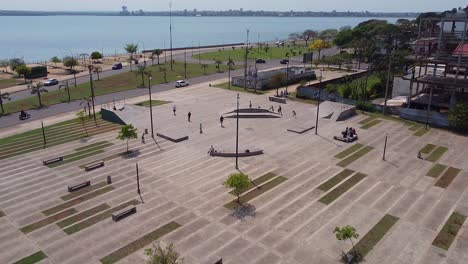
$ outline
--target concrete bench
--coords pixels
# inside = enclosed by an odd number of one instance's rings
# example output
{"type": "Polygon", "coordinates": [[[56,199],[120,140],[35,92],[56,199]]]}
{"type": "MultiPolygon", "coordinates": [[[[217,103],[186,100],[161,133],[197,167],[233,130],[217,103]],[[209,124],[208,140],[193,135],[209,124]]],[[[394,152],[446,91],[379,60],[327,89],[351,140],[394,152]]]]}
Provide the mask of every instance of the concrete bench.
{"type": "Polygon", "coordinates": [[[78,184],[70,186],[68,186],[68,192],[71,192],[76,191],[83,188],[87,187],[91,185],[91,181],[85,181],[85,182],[78,184]]]}
{"type": "Polygon", "coordinates": [[[286,100],[287,99],[273,96],[270,96],[269,98],[269,102],[270,101],[281,103],[286,104],[286,100]]]}
{"type": "Polygon", "coordinates": [[[104,166],[104,161],[100,161],[92,164],[85,165],[85,171],[90,171],[104,166]]]}
{"type": "Polygon", "coordinates": [[[47,166],[48,165],[59,162],[63,161],[63,157],[58,157],[56,158],[55,158],[43,161],[43,165],[47,166]]]}
{"type": "Polygon", "coordinates": [[[112,215],[112,220],[116,222],[121,220],[135,213],[136,213],[136,206],[129,206],[125,208],[115,212],[112,215]]]}
{"type": "Polygon", "coordinates": [[[358,136],[356,135],[357,136],[349,137],[345,138],[340,136],[334,136],[334,139],[340,141],[347,143],[350,143],[355,141],[358,140],[358,136]]]}

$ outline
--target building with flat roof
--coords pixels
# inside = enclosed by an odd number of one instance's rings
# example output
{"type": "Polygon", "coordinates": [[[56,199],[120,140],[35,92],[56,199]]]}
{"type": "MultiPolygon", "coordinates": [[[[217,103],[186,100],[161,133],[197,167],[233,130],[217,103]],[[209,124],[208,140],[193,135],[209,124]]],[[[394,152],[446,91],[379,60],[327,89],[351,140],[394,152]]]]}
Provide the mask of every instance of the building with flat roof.
{"type": "Polygon", "coordinates": [[[231,82],[234,86],[244,87],[244,81],[246,81],[246,87],[252,89],[264,90],[276,87],[271,82],[272,78],[276,75],[281,75],[285,83],[286,79],[289,84],[298,82],[305,79],[310,80],[316,79],[315,71],[311,70],[310,68],[295,66],[291,66],[289,67],[279,68],[270,70],[258,71],[255,69],[251,69],[247,72],[247,76],[244,75],[232,77],[231,82]]]}

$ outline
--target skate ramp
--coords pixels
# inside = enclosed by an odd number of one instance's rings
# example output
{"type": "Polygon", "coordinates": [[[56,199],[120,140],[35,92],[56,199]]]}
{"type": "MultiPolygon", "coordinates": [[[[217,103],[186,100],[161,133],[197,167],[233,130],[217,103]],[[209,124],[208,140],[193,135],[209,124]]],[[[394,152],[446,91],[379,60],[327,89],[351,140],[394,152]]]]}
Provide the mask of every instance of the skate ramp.
{"type": "Polygon", "coordinates": [[[336,102],[327,101],[320,103],[320,110],[319,117],[322,118],[328,119],[332,121],[342,121],[347,119],[355,115],[356,113],[356,107],[354,106],[340,103],[336,102]]]}

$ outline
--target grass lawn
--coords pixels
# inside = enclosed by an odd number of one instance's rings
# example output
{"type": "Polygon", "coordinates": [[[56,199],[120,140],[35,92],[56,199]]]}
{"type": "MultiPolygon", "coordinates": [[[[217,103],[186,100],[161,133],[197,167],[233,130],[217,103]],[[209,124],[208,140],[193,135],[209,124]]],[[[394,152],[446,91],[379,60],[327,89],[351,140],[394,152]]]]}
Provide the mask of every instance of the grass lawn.
{"type": "Polygon", "coordinates": [[[78,212],[75,208],[71,208],[67,210],[59,213],[55,215],[51,216],[39,221],[29,225],[21,228],[20,230],[24,233],[26,234],[41,228],[70,216],[78,212]]]}
{"type": "Polygon", "coordinates": [[[440,146],[439,146],[425,159],[432,162],[435,162],[441,158],[448,150],[448,148],[440,146]]]}
{"type": "Polygon", "coordinates": [[[453,241],[462,227],[467,217],[457,212],[453,212],[437,236],[434,240],[432,244],[433,245],[442,249],[447,250],[448,250],[453,241]]]}
{"type": "Polygon", "coordinates": [[[430,128],[426,129],[427,128],[424,127],[420,128],[420,129],[416,131],[414,135],[420,137],[424,136],[424,135],[430,131],[430,128]]]}
{"type": "Polygon", "coordinates": [[[382,113],[378,112],[372,112],[374,113],[369,112],[365,112],[361,110],[357,110],[357,113],[366,115],[370,117],[384,119],[392,121],[399,122],[406,125],[411,127],[416,125],[420,126],[420,124],[414,121],[407,120],[400,118],[396,116],[388,115],[383,115],[382,113]]]}
{"type": "Polygon", "coordinates": [[[102,153],[104,153],[104,148],[113,145],[113,143],[107,142],[108,143],[88,147],[74,153],[64,156],[62,161],[47,165],[50,169],[56,167],[76,161],[89,157],[102,153]]]}
{"type": "Polygon", "coordinates": [[[326,192],[328,191],[340,183],[344,180],[349,176],[355,172],[353,170],[345,169],[336,175],[332,178],[322,184],[318,187],[318,189],[323,191],[326,192]]]}
{"type": "MultiPolygon", "coordinates": [[[[263,183],[276,177],[277,175],[273,173],[270,172],[257,178],[251,181],[248,186],[240,191],[241,194],[246,192],[254,188],[255,188],[263,183]]],[[[231,193],[229,194],[236,195],[234,190],[228,193],[231,193]]]]}
{"type": "Polygon", "coordinates": [[[422,154],[428,154],[432,152],[436,147],[436,145],[431,144],[427,144],[427,145],[423,147],[420,151],[422,154]]]}
{"type": "Polygon", "coordinates": [[[107,183],[105,182],[99,182],[97,184],[85,187],[81,189],[65,195],[60,198],[65,201],[70,200],[77,197],[89,192],[96,190],[107,185],[107,183]]]}
{"type": "Polygon", "coordinates": [[[367,118],[361,121],[359,121],[359,124],[363,124],[363,125],[368,123],[368,122],[372,121],[376,119],[375,117],[367,117],[367,118]]]}
{"type": "Polygon", "coordinates": [[[13,78],[9,78],[11,79],[0,79],[0,89],[8,88],[9,87],[16,86],[17,84],[17,80],[13,78]]]}
{"type": "Polygon", "coordinates": [[[123,247],[100,259],[100,262],[104,264],[111,264],[115,263],[133,253],[149,245],[155,241],[159,239],[165,235],[177,229],[182,226],[176,222],[172,221],[164,225],[153,231],[123,247]]]}
{"type": "Polygon", "coordinates": [[[375,119],[377,120],[373,120],[367,123],[360,128],[362,129],[368,129],[382,122],[382,120],[375,119]]]}
{"type": "Polygon", "coordinates": [[[363,145],[359,143],[358,143],[354,145],[339,153],[334,156],[336,158],[342,159],[355,152],[365,146],[363,145]]]}
{"type": "Polygon", "coordinates": [[[374,148],[369,146],[365,146],[365,147],[359,150],[345,159],[344,159],[336,165],[338,166],[343,167],[349,166],[348,165],[362,157],[374,149],[374,148]]]}
{"type": "MultiPolygon", "coordinates": [[[[354,250],[355,249],[359,257],[365,257],[374,247],[385,235],[394,225],[398,222],[399,218],[387,214],[364,236],[363,236],[355,246],[354,250]]],[[[350,251],[350,255],[354,252],[350,251]]]]}
{"type": "Polygon", "coordinates": [[[439,177],[442,172],[447,168],[447,166],[440,164],[435,164],[428,172],[426,175],[427,176],[435,178],[439,177]]]}
{"type": "Polygon", "coordinates": [[[455,178],[461,171],[460,169],[451,167],[447,169],[447,170],[435,184],[436,187],[447,188],[455,178]]]}
{"type": "MultiPolygon", "coordinates": [[[[103,78],[99,81],[94,81],[94,87],[96,96],[134,89],[142,85],[141,76],[136,76],[135,72],[125,72],[105,78],[103,78]]],[[[170,70],[170,65],[149,66],[153,74],[152,79],[152,85],[164,83],[164,74],[158,70],[162,67],[167,68],[167,81],[170,82],[185,78],[184,75],[184,63],[176,63],[173,67],[173,71],[170,70]]],[[[22,109],[26,110],[36,108],[39,106],[37,96],[27,98],[4,104],[6,113],[11,113],[18,112],[22,109]]],[[[41,94],[43,105],[51,105],[68,101],[67,92],[63,89],[59,91],[53,91],[41,94]]],[[[90,97],[90,82],[79,84],[77,87],[71,86],[70,90],[71,96],[71,100],[81,100],[86,97],[90,97]]],[[[187,64],[187,78],[191,78],[201,76],[205,74],[203,68],[198,64],[187,64]]],[[[212,64],[209,64],[206,70],[206,74],[217,73],[216,65],[212,64]]],[[[226,65],[221,65],[220,70],[224,71],[228,69],[226,65]]],[[[147,78],[145,76],[145,86],[148,86],[147,78]]]]}
{"type": "Polygon", "coordinates": [[[70,200],[66,202],[53,207],[42,211],[43,214],[47,216],[53,214],[54,214],[63,210],[79,204],[86,201],[94,198],[98,196],[114,190],[114,186],[108,186],[106,187],[86,194],[82,196],[72,200],[70,200]]]}
{"type": "Polygon", "coordinates": [[[32,264],[37,263],[46,258],[48,257],[41,251],[40,251],[38,252],[37,252],[16,262],[12,263],[15,264],[32,264]]]}
{"type": "Polygon", "coordinates": [[[212,87],[225,89],[226,90],[237,92],[248,93],[259,95],[267,93],[269,91],[258,90],[252,89],[246,88],[248,89],[244,89],[244,87],[242,87],[231,85],[231,89],[229,89],[229,83],[227,82],[225,83],[214,85],[212,87]]]}
{"type": "Polygon", "coordinates": [[[324,203],[322,204],[328,205],[334,201],[357,184],[362,180],[367,177],[367,175],[362,173],[357,173],[346,181],[321,198],[320,197],[319,202],[324,203]]]}
{"type": "Polygon", "coordinates": [[[64,228],[68,226],[78,222],[96,214],[106,210],[110,208],[109,204],[104,203],[97,206],[75,215],[65,219],[57,223],[56,223],[59,227],[64,228]]]}
{"type": "MultiPolygon", "coordinates": [[[[258,58],[265,59],[283,59],[287,57],[285,54],[289,52],[290,56],[300,56],[304,53],[309,51],[305,46],[297,47],[278,47],[274,46],[269,48],[268,53],[263,49],[254,48],[249,50],[248,58],[253,60],[258,58]],[[293,54],[294,51],[296,55],[293,54]]],[[[230,47],[223,50],[199,54],[193,56],[194,59],[209,60],[215,61],[216,60],[221,60],[225,64],[230,57],[234,61],[239,62],[243,62],[245,59],[245,48],[237,47],[234,50],[230,47]]]]}
{"type": "MultiPolygon", "coordinates": [[[[151,103],[152,107],[153,107],[166,104],[171,102],[167,101],[157,100],[151,100],[151,103]]],[[[150,100],[145,101],[141,102],[140,102],[135,105],[149,107],[150,105],[150,100]]]]}

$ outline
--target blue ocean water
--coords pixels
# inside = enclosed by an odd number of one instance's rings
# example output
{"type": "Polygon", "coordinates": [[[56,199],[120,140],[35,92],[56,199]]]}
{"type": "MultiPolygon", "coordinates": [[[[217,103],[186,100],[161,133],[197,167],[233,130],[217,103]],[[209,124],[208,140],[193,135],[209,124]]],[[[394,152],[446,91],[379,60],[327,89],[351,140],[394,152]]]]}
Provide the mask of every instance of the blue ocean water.
{"type": "MultiPolygon", "coordinates": [[[[139,43],[140,49],[169,48],[169,17],[133,17],[111,16],[2,16],[0,20],[2,26],[0,42],[0,59],[19,57],[29,62],[48,60],[54,56],[62,57],[95,51],[99,51],[109,55],[117,53],[124,53],[123,47],[128,43],[139,43]]],[[[246,30],[250,29],[250,42],[265,41],[271,41],[288,38],[289,33],[300,32],[306,29],[321,30],[331,28],[340,28],[344,26],[355,26],[359,23],[373,18],[349,17],[173,17],[173,48],[179,47],[244,42],[246,38],[246,30]]],[[[380,18],[394,23],[398,18],[380,18]]]]}

